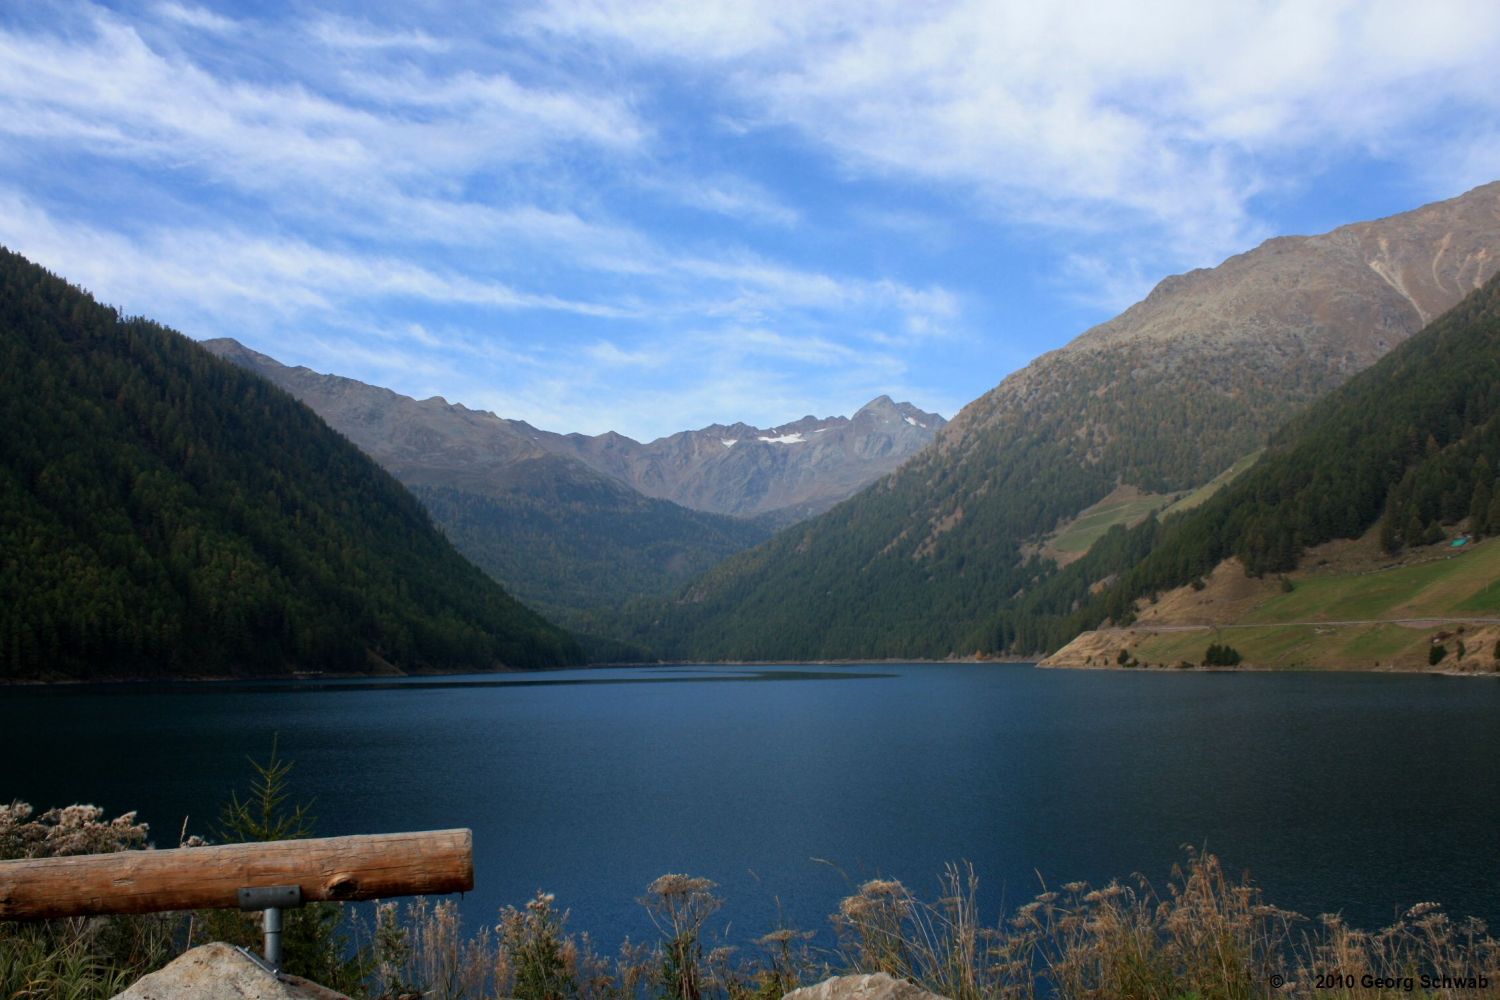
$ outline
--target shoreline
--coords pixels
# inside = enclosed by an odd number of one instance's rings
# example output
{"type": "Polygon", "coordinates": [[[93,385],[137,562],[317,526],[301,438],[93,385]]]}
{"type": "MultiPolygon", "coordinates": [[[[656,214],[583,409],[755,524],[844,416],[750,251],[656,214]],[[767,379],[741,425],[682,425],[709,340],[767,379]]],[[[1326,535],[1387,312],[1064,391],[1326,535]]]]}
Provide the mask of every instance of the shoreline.
{"type": "Polygon", "coordinates": [[[0,689],[56,689],[93,686],[143,687],[154,685],[183,685],[281,682],[286,683],[417,679],[549,673],[571,670],[678,667],[748,667],[934,665],[953,664],[1031,666],[1042,670],[1180,674],[1227,673],[1277,673],[1348,674],[1500,678],[1500,671],[1437,669],[1425,667],[1355,668],[1244,664],[1235,666],[1171,665],[1140,665],[1048,663],[1046,657],[969,657],[957,658],[865,658],[802,660],[669,660],[646,662],[614,662],[550,668],[502,668],[486,671],[466,671],[339,673],[309,672],[265,675],[205,674],[170,677],[149,676],[0,680],[0,689]]]}
{"type": "Polygon", "coordinates": [[[49,688],[73,686],[223,683],[247,683],[435,678],[532,673],[540,674],[571,670],[696,666],[717,667],[873,665],[987,663],[1037,664],[1036,657],[971,657],[958,658],[867,658],[800,660],[664,660],[644,662],[605,662],[557,667],[531,668],[500,667],[492,670],[434,671],[316,672],[303,672],[268,674],[199,674],[179,676],[106,676],[91,678],[38,678],[0,679],[0,691],[9,688],[49,688]]]}
{"type": "Polygon", "coordinates": [[[1036,661],[1037,669],[1068,671],[1088,671],[1132,673],[1255,673],[1262,674],[1285,673],[1334,674],[1342,675],[1359,674],[1388,676],[1392,675],[1479,678],[1500,678],[1500,671],[1484,671],[1441,669],[1422,667],[1405,668],[1399,667],[1382,668],[1364,667],[1357,668],[1292,666],[1283,667],[1248,664],[1232,666],[1209,666],[1199,665],[1177,666],[1168,664],[1127,666],[1115,664],[1061,664],[1036,661]]]}

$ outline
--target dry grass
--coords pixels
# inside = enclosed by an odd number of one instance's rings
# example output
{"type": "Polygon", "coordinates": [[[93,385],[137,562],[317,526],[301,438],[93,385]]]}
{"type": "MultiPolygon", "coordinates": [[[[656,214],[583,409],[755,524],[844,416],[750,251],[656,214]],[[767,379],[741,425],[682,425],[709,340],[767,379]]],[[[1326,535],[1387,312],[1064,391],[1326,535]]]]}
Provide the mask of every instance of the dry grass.
{"type": "Polygon", "coordinates": [[[1249,1000],[1262,997],[1335,998],[1354,1000],[1401,997],[1460,998],[1500,997],[1500,945],[1476,919],[1453,924],[1434,903],[1418,904],[1398,923],[1373,934],[1349,928],[1336,916],[1323,916],[1315,922],[1265,903],[1252,884],[1229,879],[1216,856],[1191,854],[1161,895],[1143,878],[1098,888],[1075,882],[1041,894],[998,927],[981,927],[975,917],[977,880],[969,867],[951,867],[944,876],[942,896],[933,904],[916,900],[897,882],[868,883],[843,903],[837,916],[848,966],[864,971],[886,970],[956,1000],[1001,1000],[1053,996],[1083,1000],[1249,1000]]]}
{"type": "Polygon", "coordinates": [[[1451,922],[1434,903],[1417,904],[1397,924],[1374,933],[1357,930],[1328,915],[1312,920],[1265,903],[1254,886],[1229,877],[1217,857],[1190,853],[1160,893],[1141,877],[1096,888],[1076,881],[1042,893],[996,925],[981,921],[978,904],[979,880],[970,865],[952,865],[944,872],[936,900],[923,900],[895,880],[868,880],[847,897],[831,917],[838,944],[831,952],[812,948],[809,933],[784,928],[756,939],[759,950],[680,948],[682,940],[699,941],[702,914],[718,907],[706,880],[664,875],[642,901],[658,916],[677,913],[661,924],[662,940],[651,945],[627,945],[614,959],[605,959],[568,931],[550,896],[539,895],[524,913],[508,908],[497,936],[480,935],[467,953],[454,946],[451,932],[427,929],[441,918],[442,905],[409,904],[404,920],[419,952],[442,940],[440,961],[427,960],[420,995],[446,999],[513,996],[527,1000],[613,1000],[637,997],[682,997],[686,982],[702,997],[769,1000],[839,972],[887,972],[954,1000],[1027,1000],[1049,996],[1077,1000],[1253,1000],[1257,998],[1332,998],[1342,1000],[1420,997],[1471,1000],[1500,997],[1500,946],[1480,921],[1451,922]]]}
{"type": "MultiPolygon", "coordinates": [[[[659,927],[658,941],[624,944],[614,956],[598,953],[587,934],[574,934],[552,896],[541,891],[522,908],[505,907],[497,923],[466,934],[455,902],[419,900],[378,905],[373,926],[354,935],[360,963],[372,973],[356,996],[414,1000],[637,1000],[770,1000],[839,972],[887,972],[954,1000],[1246,1000],[1274,998],[1500,1000],[1500,945],[1479,920],[1451,921],[1435,903],[1418,903],[1394,926],[1371,932],[1351,928],[1335,915],[1311,920],[1267,904],[1252,884],[1229,877],[1217,857],[1190,853],[1160,893],[1141,876],[1096,888],[1078,881],[1047,890],[995,924],[980,919],[978,877],[970,865],[948,866],[935,900],[922,900],[897,880],[871,880],[857,887],[831,916],[837,947],[817,950],[810,932],[782,927],[741,945],[706,939],[704,927],[721,902],[709,880],[683,875],[662,875],[640,900],[659,927]]],[[[36,925],[0,924],[0,998],[103,998],[185,946],[180,914],[147,917],[57,921],[36,925]]],[[[30,808],[18,803],[0,812],[0,839],[14,854],[138,847],[144,830],[130,815],[109,823],[93,810],[57,810],[33,821],[30,808]]]]}

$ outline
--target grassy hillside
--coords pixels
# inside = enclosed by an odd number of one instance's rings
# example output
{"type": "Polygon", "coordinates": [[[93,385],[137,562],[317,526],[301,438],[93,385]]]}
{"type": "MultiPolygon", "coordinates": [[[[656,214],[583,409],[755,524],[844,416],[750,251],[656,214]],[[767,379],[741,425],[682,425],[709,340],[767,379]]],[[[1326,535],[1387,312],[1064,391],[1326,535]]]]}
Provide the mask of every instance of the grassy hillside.
{"type": "Polygon", "coordinates": [[[1500,543],[1490,540],[1455,551],[1442,542],[1435,547],[1447,555],[1436,560],[1367,573],[1298,579],[1292,591],[1278,594],[1243,619],[1247,623],[1267,623],[1460,616],[1500,616],[1500,543]]]}
{"type": "Polygon", "coordinates": [[[515,601],[445,542],[416,500],[362,453],[295,400],[270,384],[211,356],[183,336],[143,319],[123,317],[19,256],[0,249],[0,505],[0,678],[211,675],[292,671],[461,670],[563,664],[581,657],[574,640],[515,601]]]}
{"type": "Polygon", "coordinates": [[[1086,509],[1063,525],[1045,540],[1041,549],[1042,555],[1064,565],[1081,557],[1114,526],[1132,527],[1154,513],[1173,503],[1178,495],[1142,494],[1138,491],[1121,489],[1086,509]]]}
{"type": "Polygon", "coordinates": [[[1478,672],[1500,672],[1500,539],[1492,539],[1454,550],[1445,541],[1417,554],[1422,561],[1381,569],[1334,573],[1301,571],[1287,575],[1290,590],[1268,579],[1251,605],[1222,616],[1213,614],[1216,597],[1212,582],[1197,603],[1206,615],[1183,614],[1186,592],[1162,596],[1160,603],[1174,608],[1161,614],[1149,613],[1129,628],[1086,634],[1049,660],[1056,665],[1118,665],[1119,649],[1141,664],[1200,664],[1210,643],[1228,644],[1241,655],[1245,666],[1264,668],[1371,669],[1450,669],[1478,672]],[[1214,624],[1189,629],[1186,623],[1202,617],[1223,617],[1214,624]],[[1432,663],[1433,647],[1441,647],[1441,658],[1432,663]]]}
{"type": "Polygon", "coordinates": [[[1182,496],[1158,512],[1162,518],[1175,514],[1183,513],[1202,505],[1226,485],[1236,479],[1256,462],[1264,452],[1264,448],[1258,448],[1236,461],[1237,462],[1202,486],[1182,496]]]}
{"type": "Polygon", "coordinates": [[[1500,469],[1500,278],[1492,281],[1280,431],[1256,465],[1196,510],[1160,525],[1149,521],[1116,547],[1140,558],[1122,563],[1102,549],[1069,568],[1036,603],[1061,612],[1069,599],[1077,602],[1093,580],[1117,578],[1069,623],[1087,628],[1099,620],[1129,618],[1137,598],[1190,582],[1229,557],[1238,557],[1253,574],[1291,571],[1306,548],[1338,538],[1355,538],[1376,527],[1381,547],[1392,554],[1444,538],[1443,525],[1462,524],[1478,535],[1500,530],[1495,469],[1500,469]]]}

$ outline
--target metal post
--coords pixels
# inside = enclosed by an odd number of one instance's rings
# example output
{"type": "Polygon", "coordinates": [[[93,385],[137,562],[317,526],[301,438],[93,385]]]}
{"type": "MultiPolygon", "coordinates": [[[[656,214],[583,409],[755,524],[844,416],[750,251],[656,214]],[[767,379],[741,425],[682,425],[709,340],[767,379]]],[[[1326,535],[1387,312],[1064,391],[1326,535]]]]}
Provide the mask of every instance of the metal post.
{"type": "Polygon", "coordinates": [[[264,938],[263,955],[273,971],[279,971],[282,963],[282,910],[278,906],[265,909],[263,920],[264,938]]]}
{"type": "Polygon", "coordinates": [[[301,907],[303,902],[300,886],[294,885],[252,888],[242,888],[238,890],[238,901],[240,909],[246,911],[263,910],[263,953],[266,965],[274,972],[279,972],[282,962],[283,907],[301,907]]]}

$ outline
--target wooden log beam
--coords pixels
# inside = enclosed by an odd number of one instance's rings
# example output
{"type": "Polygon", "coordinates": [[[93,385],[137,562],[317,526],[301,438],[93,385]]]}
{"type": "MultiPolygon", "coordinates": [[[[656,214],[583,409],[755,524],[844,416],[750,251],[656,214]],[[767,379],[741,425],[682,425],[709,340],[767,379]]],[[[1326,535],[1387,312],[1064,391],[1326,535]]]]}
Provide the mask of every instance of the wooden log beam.
{"type": "Polygon", "coordinates": [[[23,920],[76,916],[237,907],[237,889],[298,884],[304,901],[346,901],[467,891],[473,888],[472,833],[466,829],[284,841],[4,861],[0,861],[0,919],[23,920]]]}

